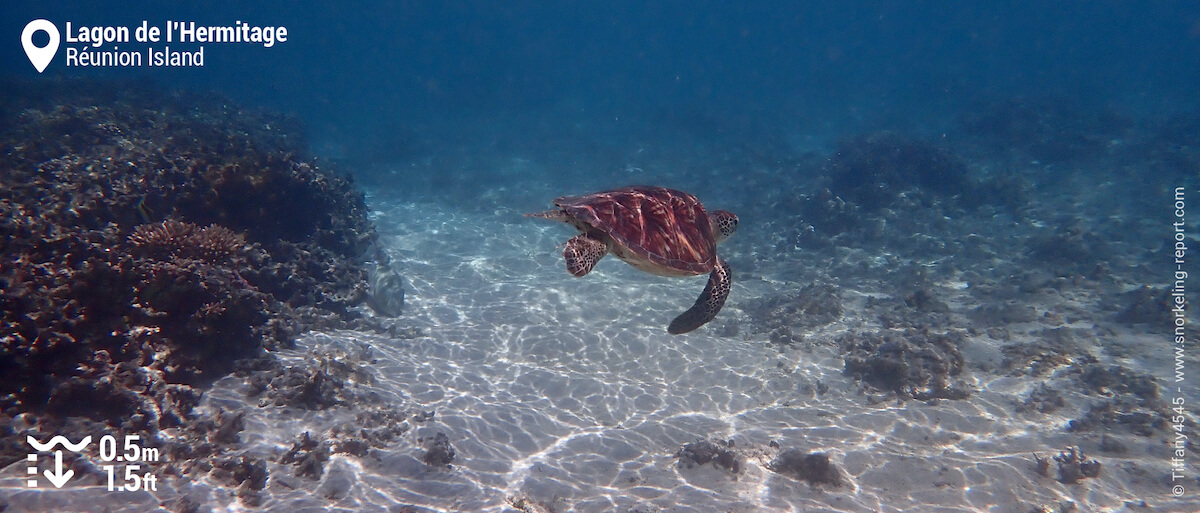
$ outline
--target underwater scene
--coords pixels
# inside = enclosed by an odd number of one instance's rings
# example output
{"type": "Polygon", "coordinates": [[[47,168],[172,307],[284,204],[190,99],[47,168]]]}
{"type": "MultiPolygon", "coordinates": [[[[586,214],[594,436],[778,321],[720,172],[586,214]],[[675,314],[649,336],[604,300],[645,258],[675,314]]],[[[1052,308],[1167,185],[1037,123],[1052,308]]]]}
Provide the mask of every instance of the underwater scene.
{"type": "Polygon", "coordinates": [[[0,11],[0,512],[737,512],[1200,512],[1200,360],[1190,306],[1200,273],[1200,6],[1191,2],[696,1],[522,2],[8,2],[0,11]]]}

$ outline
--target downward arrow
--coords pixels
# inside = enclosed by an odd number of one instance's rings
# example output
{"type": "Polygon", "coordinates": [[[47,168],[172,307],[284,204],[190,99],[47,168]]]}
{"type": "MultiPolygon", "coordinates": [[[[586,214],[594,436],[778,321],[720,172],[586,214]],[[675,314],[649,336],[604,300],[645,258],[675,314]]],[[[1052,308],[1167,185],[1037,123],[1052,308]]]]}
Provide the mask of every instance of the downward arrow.
{"type": "Polygon", "coordinates": [[[74,475],[74,471],[69,469],[64,474],[63,470],[62,451],[58,449],[55,453],[55,472],[53,473],[49,470],[45,470],[44,474],[56,488],[60,488],[74,475]]]}

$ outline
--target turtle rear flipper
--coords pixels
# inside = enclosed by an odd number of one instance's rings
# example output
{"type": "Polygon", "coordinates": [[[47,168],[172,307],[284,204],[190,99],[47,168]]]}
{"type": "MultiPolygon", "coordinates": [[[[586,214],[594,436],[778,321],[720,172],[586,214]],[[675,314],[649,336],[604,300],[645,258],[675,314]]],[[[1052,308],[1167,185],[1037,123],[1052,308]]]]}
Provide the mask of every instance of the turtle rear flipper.
{"type": "Polygon", "coordinates": [[[599,260],[608,252],[607,243],[586,234],[581,234],[568,240],[563,254],[567,269],[571,274],[577,277],[582,277],[591,271],[599,260]]]}
{"type": "Polygon", "coordinates": [[[732,280],[730,266],[722,259],[718,258],[716,266],[711,273],[705,288],[693,306],[673,320],[668,327],[668,332],[672,334],[683,334],[694,330],[712,320],[722,308],[730,292],[732,280]]]}

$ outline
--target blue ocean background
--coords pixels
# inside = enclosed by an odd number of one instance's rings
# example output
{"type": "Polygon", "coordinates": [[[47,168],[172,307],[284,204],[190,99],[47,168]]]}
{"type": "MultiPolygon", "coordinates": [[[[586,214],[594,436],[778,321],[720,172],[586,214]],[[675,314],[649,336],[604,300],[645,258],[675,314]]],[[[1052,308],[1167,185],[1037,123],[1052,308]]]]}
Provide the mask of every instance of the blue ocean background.
{"type": "MultiPolygon", "coordinates": [[[[250,45],[210,45],[206,67],[180,70],[67,69],[60,54],[46,75],[144,77],[162,86],[218,90],[239,101],[297,114],[317,140],[339,140],[347,154],[387,153],[380,158],[412,158],[422,142],[452,140],[473,132],[481,120],[497,121],[519,130],[537,130],[540,124],[587,126],[594,139],[676,138],[688,130],[731,144],[767,133],[812,127],[832,136],[886,126],[937,134],[958,111],[981,97],[1054,96],[1086,108],[1109,106],[1132,111],[1172,112],[1193,110],[1200,73],[1200,8],[1189,2],[744,2],[693,2],[370,2],[348,5],[297,2],[215,3],[160,2],[131,8],[93,2],[8,3],[0,27],[8,34],[18,34],[27,20],[39,17],[92,25],[136,25],[141,21],[186,20],[221,26],[239,20],[262,26],[287,26],[290,40],[271,49],[250,45]]],[[[6,44],[0,58],[9,75],[35,76],[18,44],[6,44]]]]}
{"type": "MultiPolygon", "coordinates": [[[[350,177],[365,194],[381,253],[403,279],[404,305],[391,334],[349,330],[306,333],[279,357],[288,365],[350,361],[360,396],[413,413],[395,445],[360,458],[336,454],[318,483],[296,477],[278,458],[300,432],[327,433],[356,419],[356,404],[309,412],[259,406],[236,377],[218,380],[197,410],[250,411],[237,448],[273,464],[263,511],[1004,511],[1199,511],[1200,481],[1189,475],[1186,493],[1171,497],[1163,403],[1172,392],[1200,405],[1196,379],[1174,388],[1166,314],[1174,188],[1182,187],[1193,210],[1200,180],[1200,3],[1183,1],[537,2],[456,1],[302,2],[9,2],[0,7],[0,78],[23,84],[108,84],[155,91],[213,92],[233,105],[283,114],[321,169],[350,177]],[[667,336],[666,322],[694,300],[704,280],[647,276],[609,257],[582,280],[565,274],[560,253],[573,229],[522,217],[551,207],[552,199],[634,184],[675,187],[741,216],[740,232],[719,248],[735,273],[732,297],[716,320],[686,337],[667,336]],[[61,51],[44,74],[35,72],[17,37],[36,18],[78,25],[161,25],[165,20],[288,27],[286,43],[206,44],[203,68],[67,68],[61,51]],[[910,344],[952,349],[936,391],[887,390],[850,367],[855,354],[910,344]],[[833,488],[784,477],[768,463],[788,448],[829,454],[849,485],[833,488]],[[1037,471],[1035,461],[1077,445],[1105,462],[1104,474],[1069,484],[1037,471]],[[738,453],[740,469],[685,465],[680,446],[703,438],[738,453]],[[459,453],[452,470],[433,469],[419,458],[434,434],[445,432],[459,453]]],[[[114,499],[100,493],[9,495],[13,509],[148,511],[185,495],[218,509],[244,508],[220,480],[181,478],[161,496],[114,499]]],[[[1200,250],[1193,227],[1185,239],[1200,250]]]]}

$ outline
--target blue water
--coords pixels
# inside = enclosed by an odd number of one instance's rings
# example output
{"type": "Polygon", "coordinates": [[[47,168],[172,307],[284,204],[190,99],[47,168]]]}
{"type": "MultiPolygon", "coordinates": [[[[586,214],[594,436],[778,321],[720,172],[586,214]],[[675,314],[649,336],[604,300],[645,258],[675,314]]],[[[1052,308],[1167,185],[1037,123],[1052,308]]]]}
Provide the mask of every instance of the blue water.
{"type": "MultiPolygon", "coordinates": [[[[221,2],[120,6],[94,2],[10,2],[0,7],[0,76],[32,82],[81,77],[124,80],[146,89],[216,91],[234,103],[292,115],[311,153],[364,188],[385,251],[408,283],[401,320],[427,335],[414,341],[363,333],[306,333],[287,361],[375,347],[364,394],[400,409],[437,410],[437,420],[370,458],[337,457],[320,485],[274,476],[264,509],[398,510],[407,504],[439,511],[503,511],[519,497],[556,511],[932,511],[1020,511],[1077,501],[1083,511],[1134,510],[1145,499],[1158,511],[1196,511],[1200,483],[1191,475],[1186,496],[1171,498],[1161,430],[1144,437],[1118,425],[1078,434],[1062,428],[1108,394],[1080,384],[1086,356],[1157,378],[1166,398],[1169,361],[1161,327],[1117,322],[1127,292],[1168,279],[1169,190],[1183,186],[1194,203],[1200,170],[1200,5],[1195,2],[1110,2],[715,2],[221,2]],[[610,257],[582,281],[566,276],[558,254],[573,230],[520,217],[549,207],[552,198],[638,183],[677,187],[742,217],[740,232],[720,249],[734,269],[735,291],[721,316],[690,338],[667,337],[664,325],[694,299],[704,281],[665,280],[639,273],[610,257]],[[838,343],[846,333],[886,329],[915,289],[928,289],[948,305],[941,326],[970,333],[963,349],[971,399],[922,402],[873,397],[844,371],[838,343]],[[203,68],[67,67],[63,49],[39,75],[18,43],[23,26],[37,17],[77,25],[160,25],[167,20],[287,27],[288,40],[269,48],[254,44],[206,44],[203,68]],[[760,306],[814,283],[835,283],[847,308],[828,325],[768,325],[760,306]],[[854,484],[830,491],[770,473],[771,441],[830,454],[854,484]],[[1029,453],[1055,454],[1070,444],[1107,459],[1103,477],[1068,486],[1034,474],[1029,453]],[[698,438],[736,439],[748,470],[733,480],[713,467],[690,472],[675,465],[674,450],[698,438]],[[1012,346],[1040,347],[1063,339],[1073,363],[1037,377],[1011,369],[1012,346]],[[433,472],[419,461],[420,437],[447,430],[459,452],[456,472],[433,472]],[[1068,407],[1039,417],[1012,411],[1045,380],[1065,391],[1068,407]],[[1109,435],[1129,446],[1125,452],[1099,450],[1109,435]],[[893,152],[870,144],[900,140],[893,152]]],[[[208,394],[201,409],[248,408],[247,452],[269,460],[299,432],[325,430],[354,416],[349,410],[301,413],[253,407],[230,377],[208,394]]],[[[104,504],[135,512],[190,493],[217,507],[241,508],[219,482],[173,483],[165,496],[104,504]]],[[[10,503],[86,511],[100,494],[17,496],[10,503]]],[[[1200,403],[1194,378],[1177,390],[1200,403]]]]}
{"type": "MultiPolygon", "coordinates": [[[[381,2],[342,6],[325,2],[206,3],[202,6],[171,2],[134,9],[99,6],[92,2],[7,3],[0,26],[11,43],[29,18],[42,17],[92,25],[135,25],[144,20],[193,20],[199,23],[230,24],[235,20],[290,29],[289,41],[272,49],[214,46],[205,68],[175,72],[124,70],[94,72],[123,77],[143,75],[169,87],[216,88],[240,100],[299,114],[316,134],[332,130],[355,138],[399,127],[418,129],[466,124],[483,117],[587,120],[615,131],[690,112],[743,124],[786,125],[817,120],[838,128],[891,119],[922,127],[980,95],[1064,95],[1089,104],[1167,110],[1194,107],[1200,57],[1200,8],[1190,2],[1089,2],[1085,4],[1013,1],[982,3],[908,2],[802,3],[750,2],[739,5],[726,2],[502,2],[381,2]]],[[[0,60],[7,75],[35,76],[17,44],[0,48],[0,60]]],[[[78,75],[58,62],[48,74],[78,75]]]]}

